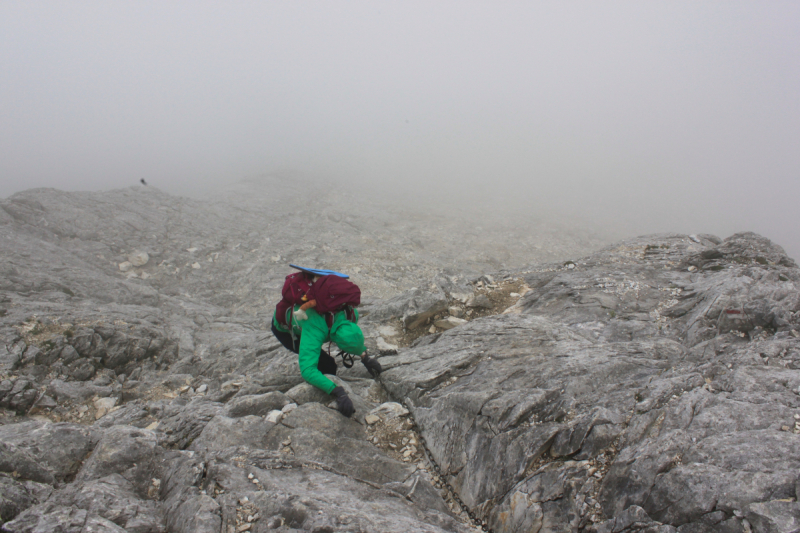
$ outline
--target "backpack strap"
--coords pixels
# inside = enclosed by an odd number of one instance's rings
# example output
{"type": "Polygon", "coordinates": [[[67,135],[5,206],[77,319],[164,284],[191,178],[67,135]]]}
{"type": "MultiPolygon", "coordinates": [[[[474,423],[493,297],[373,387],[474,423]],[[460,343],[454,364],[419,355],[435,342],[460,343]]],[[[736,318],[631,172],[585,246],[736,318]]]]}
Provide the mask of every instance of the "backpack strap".
{"type": "Polygon", "coordinates": [[[347,368],[352,368],[354,364],[355,360],[354,359],[354,355],[344,351],[340,350],[339,354],[342,358],[343,365],[347,368]]]}
{"type": "Polygon", "coordinates": [[[293,351],[297,351],[298,349],[296,345],[296,336],[294,330],[294,326],[293,322],[294,318],[294,312],[291,306],[287,312],[287,322],[289,326],[289,330],[290,336],[292,340],[293,351]]]}

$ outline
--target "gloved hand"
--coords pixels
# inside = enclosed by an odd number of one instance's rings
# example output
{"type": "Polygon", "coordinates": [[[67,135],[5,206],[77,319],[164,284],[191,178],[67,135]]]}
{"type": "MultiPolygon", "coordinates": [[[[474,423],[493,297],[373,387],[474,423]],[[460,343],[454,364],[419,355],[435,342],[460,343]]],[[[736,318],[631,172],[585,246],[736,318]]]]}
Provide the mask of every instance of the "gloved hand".
{"type": "Polygon", "coordinates": [[[298,309],[293,313],[295,318],[299,321],[307,320],[308,316],[304,309],[298,309]]]}
{"type": "Polygon", "coordinates": [[[343,387],[338,386],[330,393],[335,396],[337,400],[337,407],[340,412],[348,418],[352,416],[355,411],[353,404],[343,387]]]}
{"type": "Polygon", "coordinates": [[[370,374],[373,378],[377,378],[382,372],[382,368],[378,361],[374,358],[370,358],[369,356],[365,356],[362,360],[362,362],[367,369],[370,374]]]}

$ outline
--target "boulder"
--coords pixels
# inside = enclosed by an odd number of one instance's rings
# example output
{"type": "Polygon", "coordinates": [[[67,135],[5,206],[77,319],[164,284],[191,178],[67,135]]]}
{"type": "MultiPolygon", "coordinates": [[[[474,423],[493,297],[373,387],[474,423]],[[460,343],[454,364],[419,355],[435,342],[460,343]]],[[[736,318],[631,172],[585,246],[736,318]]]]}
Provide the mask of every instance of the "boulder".
{"type": "Polygon", "coordinates": [[[145,470],[157,461],[156,453],[157,443],[156,435],[152,431],[128,426],[113,426],[103,431],[102,435],[96,447],[92,453],[86,460],[79,473],[78,480],[83,481],[98,479],[113,474],[121,474],[132,481],[134,475],[128,471],[133,470],[145,470]]]}
{"type": "Polygon", "coordinates": [[[0,520],[11,521],[20,513],[33,505],[46,499],[52,491],[52,487],[31,481],[19,481],[10,476],[0,475],[0,520]]]}
{"type": "Polygon", "coordinates": [[[30,421],[14,424],[0,425],[0,441],[11,447],[10,450],[16,449],[23,456],[37,464],[35,472],[46,471],[52,472],[47,475],[27,478],[45,483],[52,483],[52,479],[61,480],[74,475],[97,441],[96,432],[91,428],[77,424],[65,423],[46,423],[38,421],[30,421]]]}

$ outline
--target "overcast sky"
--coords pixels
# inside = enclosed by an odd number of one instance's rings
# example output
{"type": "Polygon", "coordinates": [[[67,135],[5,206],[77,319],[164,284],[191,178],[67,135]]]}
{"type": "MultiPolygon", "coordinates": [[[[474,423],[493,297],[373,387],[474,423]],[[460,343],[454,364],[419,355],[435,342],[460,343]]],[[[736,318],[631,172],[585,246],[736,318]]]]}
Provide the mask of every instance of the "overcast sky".
{"type": "Polygon", "coordinates": [[[483,199],[482,210],[524,206],[534,212],[634,234],[658,231],[711,232],[724,236],[750,229],[775,240],[800,260],[800,2],[477,2],[461,1],[107,2],[0,2],[0,195],[4,197],[32,186],[87,191],[125,187],[144,179],[163,190],[185,194],[206,186],[279,170],[379,186],[386,192],[435,196],[450,191],[454,202],[483,199]]]}

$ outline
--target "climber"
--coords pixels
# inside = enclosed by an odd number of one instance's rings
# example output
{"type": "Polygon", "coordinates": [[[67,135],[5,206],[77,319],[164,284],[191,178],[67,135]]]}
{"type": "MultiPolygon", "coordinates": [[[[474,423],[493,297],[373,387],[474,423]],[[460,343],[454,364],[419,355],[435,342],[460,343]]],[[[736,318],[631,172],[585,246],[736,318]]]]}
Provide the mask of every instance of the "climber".
{"type": "Polygon", "coordinates": [[[298,354],[301,375],[307,382],[336,397],[339,411],[349,418],[354,412],[354,407],[344,388],[336,384],[323,374],[336,375],[336,361],[323,348],[324,342],[333,342],[345,353],[361,356],[361,361],[373,377],[377,377],[382,371],[380,364],[366,353],[363,333],[357,324],[358,313],[355,307],[360,301],[360,292],[354,284],[337,275],[325,275],[297,276],[302,272],[287,276],[287,284],[291,283],[293,287],[284,286],[284,298],[276,307],[272,325],[272,332],[285,347],[298,354]],[[343,286],[349,291],[356,290],[346,295],[340,290],[343,286]],[[292,306],[287,304],[288,299],[297,302],[292,306]],[[284,321],[279,320],[279,311],[283,317],[284,321]],[[302,296],[297,299],[296,294],[301,292],[302,296]],[[317,299],[323,303],[317,306],[317,299]]]}
{"type": "MultiPolygon", "coordinates": [[[[308,301],[306,294],[310,289],[316,276],[310,272],[300,271],[286,276],[281,299],[276,306],[271,329],[274,336],[280,341],[283,346],[298,355],[301,336],[300,326],[296,324],[291,328],[289,328],[294,311],[298,304],[302,304],[308,301]]],[[[335,375],[337,371],[337,366],[333,357],[321,347],[318,362],[318,370],[323,374],[335,375]]]]}

